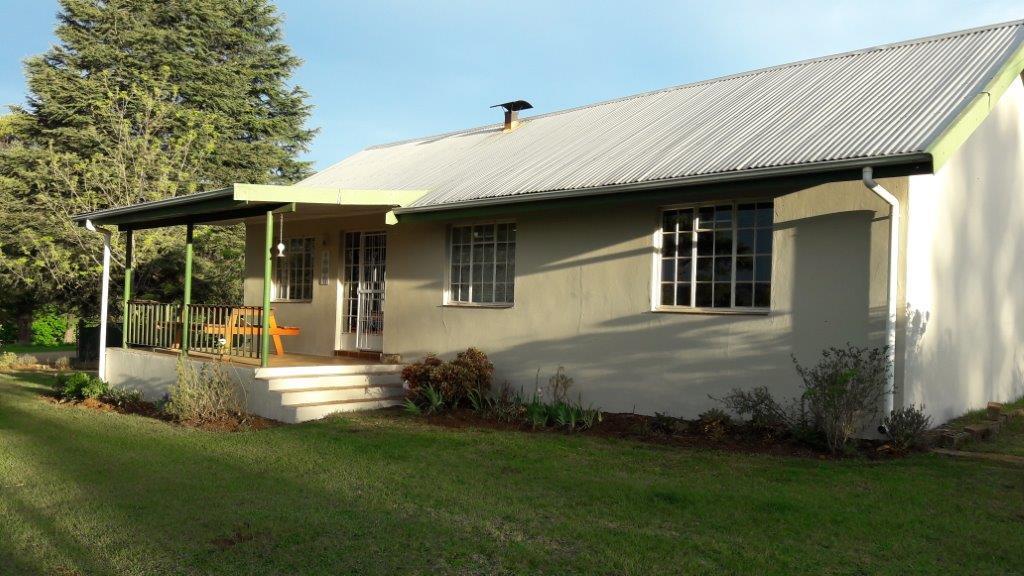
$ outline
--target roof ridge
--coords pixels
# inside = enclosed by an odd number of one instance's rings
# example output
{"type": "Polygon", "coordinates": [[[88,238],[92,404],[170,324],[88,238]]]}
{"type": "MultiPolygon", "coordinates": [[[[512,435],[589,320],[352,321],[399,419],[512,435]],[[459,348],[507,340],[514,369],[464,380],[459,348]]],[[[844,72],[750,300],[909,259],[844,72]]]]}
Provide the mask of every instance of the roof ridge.
{"type": "MultiPolygon", "coordinates": [[[[931,42],[1009,27],[1024,25],[1024,18],[992,24],[877,45],[784,63],[652,90],[549,112],[519,119],[525,124],[535,120],[572,112],[625,101],[637,98],[720,82],[728,80],[761,74],[771,71],[853,56],[866,53],[931,42]]],[[[497,129],[501,122],[477,126],[368,146],[360,152],[431,140],[435,140],[482,131],[497,129]]],[[[321,171],[328,170],[346,159],[342,159],[321,171]]]]}

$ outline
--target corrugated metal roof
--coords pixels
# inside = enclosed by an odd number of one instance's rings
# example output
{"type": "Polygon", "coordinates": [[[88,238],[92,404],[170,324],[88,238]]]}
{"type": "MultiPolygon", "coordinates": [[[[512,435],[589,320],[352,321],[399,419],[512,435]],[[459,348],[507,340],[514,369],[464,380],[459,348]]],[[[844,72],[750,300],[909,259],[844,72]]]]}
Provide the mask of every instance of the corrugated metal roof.
{"type": "Polygon", "coordinates": [[[502,133],[500,124],[368,148],[303,181],[299,185],[370,189],[431,189],[411,209],[465,204],[490,199],[513,199],[543,192],[604,189],[645,183],[722,176],[782,167],[805,169],[840,161],[895,158],[924,153],[956,115],[1020,47],[1024,36],[1023,20],[803,61],[661,90],[559,112],[525,118],[517,130],[502,133]]]}

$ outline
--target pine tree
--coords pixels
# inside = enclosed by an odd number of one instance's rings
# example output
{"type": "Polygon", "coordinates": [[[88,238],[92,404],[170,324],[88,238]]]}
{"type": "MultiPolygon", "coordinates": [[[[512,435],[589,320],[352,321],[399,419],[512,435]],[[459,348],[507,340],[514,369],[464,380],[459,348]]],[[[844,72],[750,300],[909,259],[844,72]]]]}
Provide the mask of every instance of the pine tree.
{"type": "MultiPolygon", "coordinates": [[[[233,182],[290,183],[309,173],[310,165],[298,158],[315,134],[305,126],[310,110],[304,90],[288,85],[299,62],[282,39],[280,15],[268,0],[60,0],[55,47],[25,62],[29,92],[26,104],[4,119],[0,160],[0,200],[6,207],[0,223],[0,290],[32,294],[31,301],[91,309],[98,291],[99,264],[96,238],[74,227],[67,218],[75,213],[222,187],[233,182]]],[[[240,231],[207,229],[203,237],[211,244],[201,251],[212,259],[225,258],[211,284],[233,282],[234,286],[207,285],[208,292],[229,298],[240,292],[240,231]]],[[[140,241],[139,257],[179,265],[180,231],[154,231],[140,241]]],[[[175,275],[167,270],[154,270],[154,279],[175,275]]],[[[199,277],[198,295],[205,290],[199,277]]]]}

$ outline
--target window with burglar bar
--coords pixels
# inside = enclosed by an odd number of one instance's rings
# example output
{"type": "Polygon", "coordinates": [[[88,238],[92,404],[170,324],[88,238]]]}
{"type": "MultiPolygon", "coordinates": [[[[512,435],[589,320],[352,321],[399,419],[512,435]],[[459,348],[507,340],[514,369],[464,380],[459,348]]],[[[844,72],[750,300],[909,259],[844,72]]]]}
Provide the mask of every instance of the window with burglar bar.
{"type": "Polygon", "coordinates": [[[511,305],[514,301],[516,223],[495,223],[451,227],[449,260],[450,264],[447,301],[458,304],[511,305]]]}
{"type": "Polygon", "coordinates": [[[771,286],[773,201],[724,203],[713,205],[663,210],[661,234],[660,283],[659,308],[711,308],[766,309],[770,307],[771,286]]]}
{"type": "Polygon", "coordinates": [[[313,238],[292,238],[283,240],[285,247],[285,256],[280,258],[274,257],[273,261],[274,283],[274,301],[303,301],[312,299],[314,267],[313,260],[315,243],[313,238]]]}

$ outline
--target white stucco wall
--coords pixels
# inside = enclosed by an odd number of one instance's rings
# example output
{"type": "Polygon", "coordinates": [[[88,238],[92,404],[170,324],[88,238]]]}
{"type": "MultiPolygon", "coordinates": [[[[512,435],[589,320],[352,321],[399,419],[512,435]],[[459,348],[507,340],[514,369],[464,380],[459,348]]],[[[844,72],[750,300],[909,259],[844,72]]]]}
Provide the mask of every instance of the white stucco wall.
{"type": "Polygon", "coordinates": [[[906,385],[904,401],[924,406],[940,422],[970,409],[983,407],[988,401],[1005,401],[1024,395],[1024,87],[1018,78],[1001,98],[988,118],[937,173],[910,178],[910,206],[908,230],[906,385]]]}
{"type": "MultiPolygon", "coordinates": [[[[856,180],[795,191],[776,197],[771,313],[734,315],[652,312],[651,301],[655,250],[654,239],[662,206],[710,200],[685,194],[661,200],[508,214],[518,224],[516,304],[508,309],[469,308],[443,305],[448,220],[383,226],[383,215],[303,219],[301,213],[285,220],[285,237],[314,236],[319,248],[333,251],[330,286],[315,285],[312,302],[274,304],[280,323],[299,326],[303,334],[284,340],[287,351],[329,356],[338,347],[338,304],[342,232],[349,230],[388,230],[388,251],[384,351],[410,361],[430,352],[450,356],[473,345],[487,352],[496,365],[498,380],[530,391],[539,377],[543,386],[560,365],[576,380],[573,393],[607,411],[663,412],[692,417],[717,404],[708,395],[720,396],[732,389],[768,385],[780,398],[797,394],[799,385],[790,354],[807,364],[816,360],[825,346],[847,344],[884,345],[888,243],[888,206],[856,180]]],[[[248,227],[245,302],[256,305],[261,300],[263,228],[256,222],[248,227]]],[[[881,180],[898,197],[906,199],[907,177],[881,180]]],[[[749,197],[764,197],[755,189],[736,187],[749,197]]],[[[902,356],[897,367],[897,387],[902,383],[902,356]]]]}
{"type": "MultiPolygon", "coordinates": [[[[392,230],[389,247],[385,350],[409,360],[433,352],[449,355],[473,345],[487,352],[497,367],[497,381],[532,390],[539,370],[542,386],[560,365],[575,379],[573,393],[608,411],[666,412],[689,417],[717,404],[707,396],[720,396],[732,389],[768,385],[781,397],[797,393],[798,384],[790,353],[809,363],[828,345],[884,345],[888,207],[857,180],[806,189],[776,198],[772,310],[768,315],[683,314],[651,311],[653,237],[663,205],[686,202],[685,196],[666,201],[523,213],[512,216],[518,227],[516,305],[506,309],[468,308],[442,305],[447,223],[402,223],[392,230]]],[[[898,196],[906,197],[906,178],[885,179],[883,183],[898,196]]]]}

